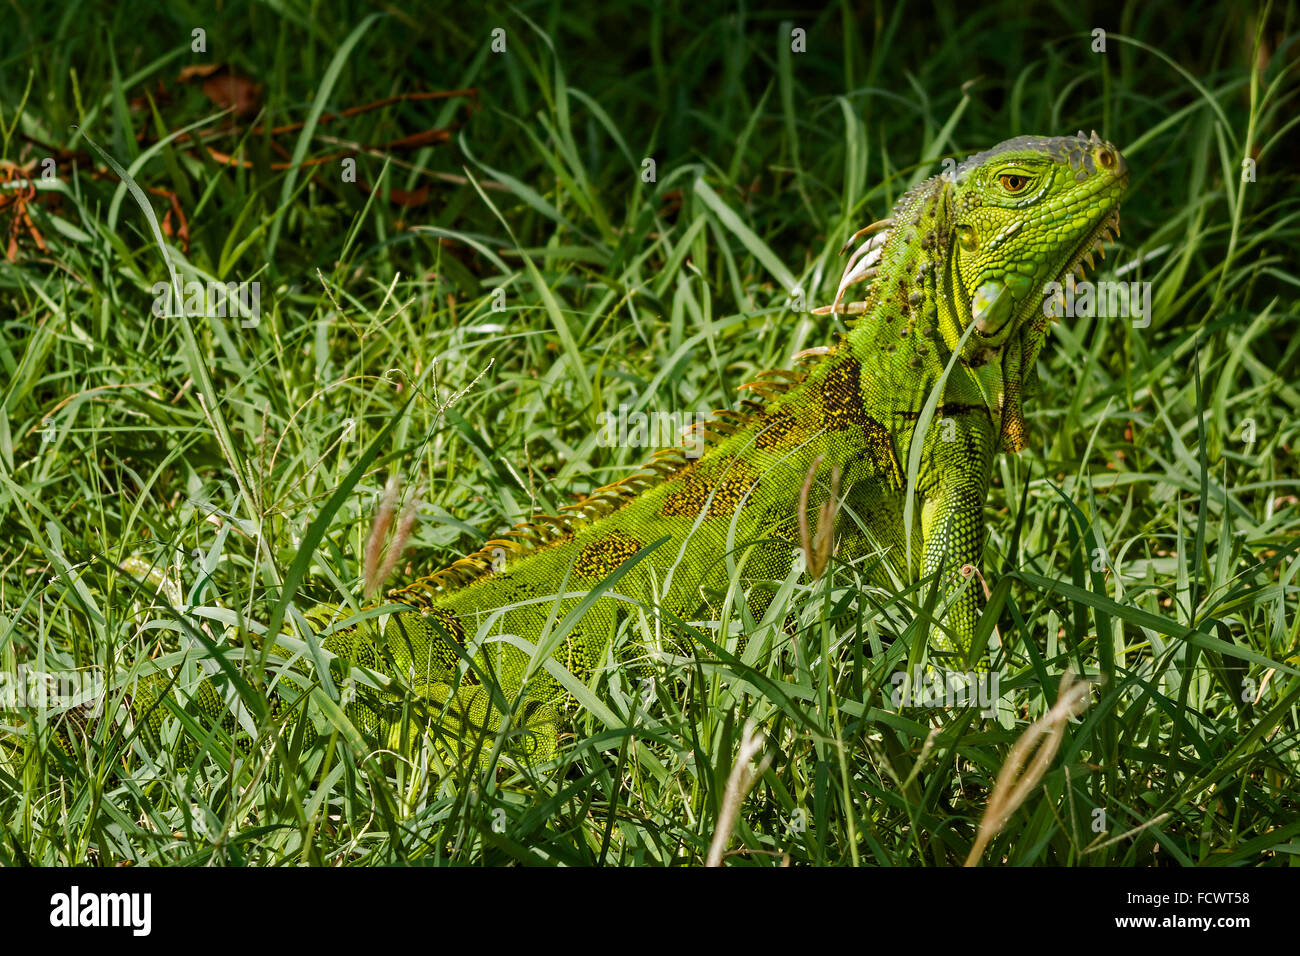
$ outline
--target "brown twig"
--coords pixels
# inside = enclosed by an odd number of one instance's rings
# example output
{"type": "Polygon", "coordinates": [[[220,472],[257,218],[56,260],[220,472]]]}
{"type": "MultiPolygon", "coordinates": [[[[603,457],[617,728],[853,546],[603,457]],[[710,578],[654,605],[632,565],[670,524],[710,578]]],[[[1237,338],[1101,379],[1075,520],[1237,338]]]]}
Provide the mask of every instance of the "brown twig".
{"type": "Polygon", "coordinates": [[[754,782],[771,765],[773,754],[766,754],[756,769],[751,769],[749,763],[763,750],[764,742],[763,734],[756,731],[753,720],[749,719],[745,724],[736,759],[725,787],[723,802],[717,825],[706,860],[706,867],[721,867],[725,849],[735,825],[740,807],[754,782]]]}
{"type": "Polygon", "coordinates": [[[815,531],[810,533],[807,516],[810,491],[823,457],[819,454],[811,464],[800,492],[798,518],[801,546],[805,556],[805,564],[813,579],[820,578],[826,567],[833,552],[834,522],[839,503],[840,467],[836,465],[832,467],[830,497],[818,508],[817,525],[815,531]]]}
{"type": "Polygon", "coordinates": [[[1057,703],[1023,732],[1012,747],[1002,767],[978,829],[977,836],[964,865],[975,866],[981,858],[988,844],[1041,780],[1054,758],[1063,739],[1066,722],[1087,706],[1091,685],[1086,681],[1077,682],[1072,672],[1067,670],[1060,681],[1057,703]],[[1033,760],[1025,770],[1031,756],[1033,760]]]}

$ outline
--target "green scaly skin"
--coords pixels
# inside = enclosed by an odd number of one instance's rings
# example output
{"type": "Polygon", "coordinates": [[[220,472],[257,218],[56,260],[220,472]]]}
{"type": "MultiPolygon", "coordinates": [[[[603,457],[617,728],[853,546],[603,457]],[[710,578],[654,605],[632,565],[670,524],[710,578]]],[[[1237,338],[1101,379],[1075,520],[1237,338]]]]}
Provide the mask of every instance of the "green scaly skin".
{"type": "MultiPolygon", "coordinates": [[[[969,159],[949,175],[929,179],[908,192],[850,262],[839,292],[870,279],[865,300],[824,309],[860,316],[834,349],[817,350],[803,371],[766,373],[748,387],[750,399],[700,429],[708,448],[695,461],[672,449],[658,454],[642,470],[554,516],[540,516],[450,567],[389,594],[411,609],[389,615],[382,629],[369,624],[331,633],[320,642],[344,664],[359,664],[397,679],[426,704],[437,722],[461,740],[495,734],[505,711],[519,732],[510,750],[533,758],[552,755],[567,693],[558,668],[584,683],[607,664],[610,641],[621,615],[642,613],[700,620],[729,585],[728,555],[757,618],[797,558],[799,501],[810,471],[808,514],[829,498],[832,469],[839,469],[842,494],[836,518],[836,554],[843,561],[884,553],[875,575],[880,583],[934,579],[940,591],[930,639],[932,655],[966,659],[982,603],[978,577],[984,534],[982,510],[998,450],[1018,451],[1026,441],[1020,395],[1049,329],[1043,306],[1045,286],[1074,271],[1118,222],[1118,204],[1128,184],[1127,165],[1113,146],[1081,133],[1076,138],[1019,137],[969,159]],[[616,571],[619,575],[553,648],[558,631],[591,590],[616,571]],[[957,350],[924,436],[916,428],[926,403],[957,350]],[[920,441],[910,542],[906,527],[909,463],[920,441]],[[540,640],[555,665],[530,662],[540,640]]],[[[372,695],[346,708],[356,727],[395,747],[409,747],[409,711],[399,695],[372,695]]],[[[155,726],[161,715],[157,681],[136,696],[135,707],[155,726]]],[[[209,689],[196,695],[200,712],[222,714],[219,697],[209,689]]]]}

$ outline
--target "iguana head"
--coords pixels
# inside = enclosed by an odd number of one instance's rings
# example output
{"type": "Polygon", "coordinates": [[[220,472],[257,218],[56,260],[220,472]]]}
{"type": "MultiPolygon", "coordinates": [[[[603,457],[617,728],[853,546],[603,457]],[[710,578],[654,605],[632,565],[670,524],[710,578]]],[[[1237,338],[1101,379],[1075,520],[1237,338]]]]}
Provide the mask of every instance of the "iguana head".
{"type": "Polygon", "coordinates": [[[994,360],[1014,339],[1018,352],[1031,363],[1048,329],[1043,307],[1047,287],[1081,266],[1118,223],[1119,202],[1129,183],[1128,167],[1117,149],[1097,135],[1071,137],[1023,136],[1008,140],[913,188],[899,200],[892,217],[862,229],[849,243],[865,238],[846,266],[834,303],[815,312],[851,314],[874,313],[883,343],[899,332],[918,343],[934,337],[953,351],[969,330],[961,356],[971,366],[995,366],[994,360]],[[841,304],[848,288],[872,279],[872,292],[866,301],[841,304]]]}
{"type": "Polygon", "coordinates": [[[962,354],[966,359],[999,347],[1027,323],[1045,335],[1046,323],[1042,322],[1045,288],[1088,261],[1118,221],[1119,203],[1129,183],[1127,164],[1116,148],[1093,133],[1090,137],[1018,137],[972,157],[957,166],[946,188],[944,210],[949,241],[938,247],[939,327],[950,349],[955,347],[968,326],[974,326],[962,354]]]}

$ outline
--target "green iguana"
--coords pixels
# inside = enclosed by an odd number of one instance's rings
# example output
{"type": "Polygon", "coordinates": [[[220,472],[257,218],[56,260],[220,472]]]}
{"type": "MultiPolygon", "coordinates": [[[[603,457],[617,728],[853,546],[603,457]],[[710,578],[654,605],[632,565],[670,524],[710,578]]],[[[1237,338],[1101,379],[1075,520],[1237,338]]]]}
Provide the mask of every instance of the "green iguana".
{"type": "MultiPolygon", "coordinates": [[[[968,652],[982,601],[977,579],[984,534],[983,507],[997,450],[1017,451],[1026,444],[1021,395],[1049,329],[1044,290],[1090,259],[1114,227],[1129,177],[1125,161],[1110,143],[1080,135],[1013,138],[909,190],[886,219],[860,230],[832,305],[815,311],[857,316],[837,345],[800,353],[800,370],[762,372],[737,410],[719,411],[696,431],[706,450],[696,459],[675,448],[658,452],[640,470],[551,515],[537,515],[450,566],[388,593],[407,610],[324,633],[321,643],[341,667],[356,666],[397,679],[408,693],[364,692],[345,709],[355,726],[394,747],[410,740],[411,696],[424,702],[429,718],[463,739],[476,730],[495,734],[504,714],[525,739],[516,750],[541,758],[554,752],[566,690],[532,648],[541,644],[560,667],[584,683],[603,665],[620,615],[639,607],[689,620],[729,587],[728,554],[757,618],[796,559],[800,513],[830,500],[833,474],[840,476],[834,543],[842,560],[882,553],[881,580],[937,580],[939,597],[929,634],[933,654],[968,652]],[[869,281],[864,299],[845,302],[848,290],[869,281]]],[[[132,707],[155,731],[166,708],[158,705],[166,680],[141,683],[132,707]]],[[[221,695],[205,681],[187,704],[194,711],[232,721],[221,695]]]]}

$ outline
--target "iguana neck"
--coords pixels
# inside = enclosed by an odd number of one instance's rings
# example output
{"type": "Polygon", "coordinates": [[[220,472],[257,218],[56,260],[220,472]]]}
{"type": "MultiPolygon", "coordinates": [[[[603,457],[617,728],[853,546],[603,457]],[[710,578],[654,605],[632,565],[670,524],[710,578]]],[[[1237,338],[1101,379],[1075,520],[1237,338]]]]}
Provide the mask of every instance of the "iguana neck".
{"type": "MultiPolygon", "coordinates": [[[[919,411],[961,342],[966,322],[965,294],[950,253],[953,234],[949,223],[946,182],[940,175],[923,182],[901,198],[895,208],[889,239],[884,246],[864,311],[847,336],[848,345],[858,362],[894,387],[900,409],[919,411]]],[[[987,405],[996,424],[1012,401],[1007,382],[1018,395],[1020,338],[1013,335],[997,348],[967,349],[947,377],[939,405],[987,405]]]]}

